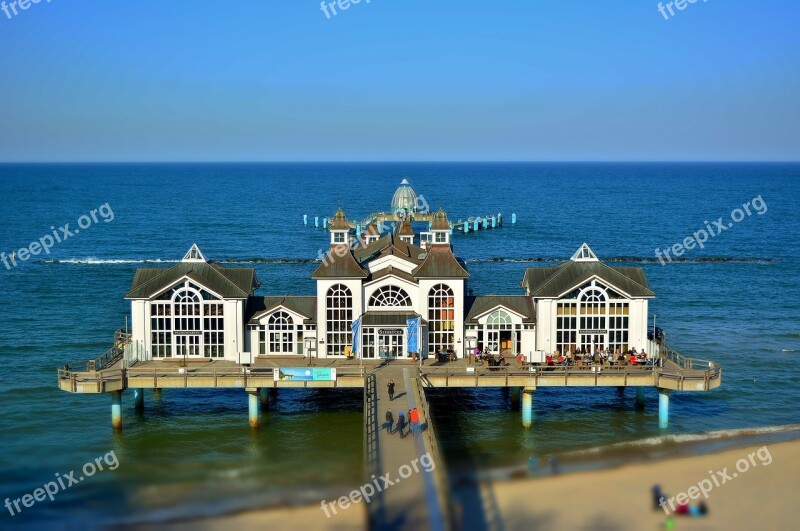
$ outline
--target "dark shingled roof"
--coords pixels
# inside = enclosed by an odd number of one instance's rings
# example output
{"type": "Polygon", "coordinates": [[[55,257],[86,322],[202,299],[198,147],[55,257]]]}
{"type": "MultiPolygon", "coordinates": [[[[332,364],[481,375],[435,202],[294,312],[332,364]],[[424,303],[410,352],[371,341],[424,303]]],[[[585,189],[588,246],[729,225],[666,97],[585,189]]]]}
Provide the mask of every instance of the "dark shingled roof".
{"type": "Polygon", "coordinates": [[[412,226],[410,220],[405,220],[399,227],[398,234],[401,236],[414,236],[415,234],[412,226]]]}
{"type": "Polygon", "coordinates": [[[632,297],[651,297],[655,295],[649,288],[643,269],[639,267],[611,267],[599,261],[574,261],[570,260],[555,267],[527,268],[521,285],[527,289],[529,294],[535,298],[555,298],[565,293],[595,276],[632,297]]]}
{"type": "Polygon", "coordinates": [[[257,322],[258,316],[271,311],[282,306],[305,317],[305,323],[312,323],[316,321],[316,314],[317,300],[315,296],[266,296],[264,297],[251,297],[248,299],[245,319],[246,322],[253,323],[257,322]]]}
{"type": "Polygon", "coordinates": [[[147,299],[157,295],[183,277],[187,277],[203,287],[225,298],[246,298],[250,295],[257,285],[255,269],[249,268],[229,268],[203,262],[181,262],[170,268],[143,268],[137,270],[130,290],[125,296],[126,299],[147,299]]]}
{"type": "Polygon", "coordinates": [[[402,270],[389,266],[369,275],[366,281],[367,283],[378,280],[387,276],[394,276],[405,280],[412,283],[417,284],[418,280],[412,275],[402,270]]]}
{"type": "Polygon", "coordinates": [[[345,214],[340,207],[334,215],[333,219],[330,225],[330,230],[349,230],[350,226],[348,222],[345,214]]]}
{"type": "Polygon", "coordinates": [[[413,271],[413,275],[418,278],[468,278],[469,275],[465,267],[455,256],[449,246],[431,246],[426,256],[421,264],[413,271]]]}
{"type": "Polygon", "coordinates": [[[345,245],[332,247],[322,263],[311,275],[312,279],[329,278],[365,278],[369,275],[359,264],[353,255],[352,251],[345,245]],[[340,248],[344,251],[340,257],[335,250],[340,248]]]}
{"type": "Polygon", "coordinates": [[[354,252],[355,258],[362,263],[369,260],[390,255],[396,256],[414,262],[421,262],[421,256],[426,252],[416,245],[410,244],[395,237],[394,234],[388,233],[376,241],[364,246],[357,248],[354,252]]]}
{"type": "Polygon", "coordinates": [[[431,230],[450,230],[450,225],[444,210],[440,208],[435,215],[431,226],[431,230]]]}
{"type": "Polygon", "coordinates": [[[523,316],[523,323],[535,323],[535,307],[532,298],[526,295],[487,295],[485,296],[473,296],[465,297],[465,322],[477,322],[477,317],[495,308],[499,305],[523,316]]]}
{"type": "MultiPolygon", "coordinates": [[[[363,316],[361,326],[407,326],[407,319],[420,316],[413,312],[394,312],[368,311],[363,316]]],[[[421,318],[421,323],[424,324],[428,322],[421,318]]]]}

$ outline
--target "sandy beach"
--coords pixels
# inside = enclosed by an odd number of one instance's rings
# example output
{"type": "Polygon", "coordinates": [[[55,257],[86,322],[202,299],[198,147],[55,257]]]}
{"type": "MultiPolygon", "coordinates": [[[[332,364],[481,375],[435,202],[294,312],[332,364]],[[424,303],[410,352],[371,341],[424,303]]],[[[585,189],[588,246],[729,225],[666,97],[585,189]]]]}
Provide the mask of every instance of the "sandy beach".
{"type": "MultiPolygon", "coordinates": [[[[708,515],[701,517],[674,515],[674,529],[791,529],[800,513],[792,494],[800,487],[800,441],[766,445],[753,446],[700,456],[692,456],[631,465],[613,469],[538,478],[489,482],[481,486],[484,501],[493,499],[505,529],[591,529],[654,530],[663,528],[667,517],[663,510],[653,510],[651,488],[657,482],[671,498],[683,493],[699,497],[688,502],[696,506],[703,497],[701,487],[707,491],[708,515]]],[[[246,529],[265,526],[278,529],[365,529],[366,508],[361,504],[328,519],[318,505],[254,511],[212,519],[170,525],[169,529],[246,529]]],[[[474,515],[482,512],[484,516],[493,512],[487,504],[485,509],[477,509],[467,513],[465,529],[485,529],[474,515]]]]}

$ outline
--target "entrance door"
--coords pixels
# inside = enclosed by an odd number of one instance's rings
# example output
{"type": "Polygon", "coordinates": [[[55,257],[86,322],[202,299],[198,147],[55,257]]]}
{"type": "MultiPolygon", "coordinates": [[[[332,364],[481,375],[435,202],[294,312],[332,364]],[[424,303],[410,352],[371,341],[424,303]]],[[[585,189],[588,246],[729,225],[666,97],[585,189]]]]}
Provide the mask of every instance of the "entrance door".
{"type": "Polygon", "coordinates": [[[379,349],[382,357],[395,358],[399,358],[404,356],[404,343],[402,334],[379,334],[379,349]]]}
{"type": "Polygon", "coordinates": [[[500,331],[500,348],[501,352],[512,352],[512,335],[511,331],[500,331]]]}
{"type": "Polygon", "coordinates": [[[491,354],[499,354],[501,346],[500,343],[500,332],[497,330],[489,330],[487,333],[487,347],[491,354]]]}
{"type": "Polygon", "coordinates": [[[592,354],[597,350],[604,350],[606,346],[606,334],[581,334],[581,346],[585,348],[587,352],[592,353],[592,354]]]}
{"type": "Polygon", "coordinates": [[[200,357],[200,335],[182,335],[175,333],[176,351],[176,357],[200,357]]]}

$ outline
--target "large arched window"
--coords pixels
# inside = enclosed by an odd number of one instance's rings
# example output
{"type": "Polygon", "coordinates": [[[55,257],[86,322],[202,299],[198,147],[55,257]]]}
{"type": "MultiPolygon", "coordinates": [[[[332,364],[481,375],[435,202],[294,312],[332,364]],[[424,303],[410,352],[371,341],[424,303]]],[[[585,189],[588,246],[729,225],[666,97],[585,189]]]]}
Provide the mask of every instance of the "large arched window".
{"type": "Polygon", "coordinates": [[[379,288],[372,296],[369,301],[369,307],[407,307],[411,306],[411,300],[406,291],[396,286],[390,286],[392,285],[379,288]]]}
{"type": "Polygon", "coordinates": [[[223,302],[207,291],[191,282],[186,282],[165,293],[151,304],[151,349],[153,357],[220,357],[224,356],[224,327],[223,302]]]}
{"type": "Polygon", "coordinates": [[[270,353],[292,353],[294,341],[294,326],[292,318],[289,314],[283,311],[278,311],[270,317],[268,322],[269,338],[269,348],[270,353]]]}
{"type": "Polygon", "coordinates": [[[345,347],[352,345],[352,336],[351,325],[353,318],[353,305],[352,294],[349,288],[341,284],[336,284],[329,289],[326,296],[326,338],[327,344],[326,351],[329,356],[345,355],[345,347]]]}
{"type": "Polygon", "coordinates": [[[437,284],[430,289],[428,297],[429,352],[433,354],[454,347],[455,311],[455,302],[453,290],[445,284],[437,284]]]}
{"type": "Polygon", "coordinates": [[[583,330],[606,330],[607,302],[607,298],[604,292],[596,288],[593,288],[583,292],[580,298],[580,328],[583,330]]]}

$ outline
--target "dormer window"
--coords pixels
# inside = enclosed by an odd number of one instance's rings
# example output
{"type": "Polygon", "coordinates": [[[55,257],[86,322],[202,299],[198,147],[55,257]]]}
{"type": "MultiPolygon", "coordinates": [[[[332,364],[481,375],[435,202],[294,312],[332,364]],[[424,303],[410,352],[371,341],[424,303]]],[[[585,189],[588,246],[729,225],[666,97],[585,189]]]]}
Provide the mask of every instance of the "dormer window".
{"type": "Polygon", "coordinates": [[[438,230],[435,234],[435,243],[447,243],[447,239],[448,233],[443,231],[439,232],[438,230]]]}
{"type": "Polygon", "coordinates": [[[337,244],[342,244],[346,243],[346,233],[342,231],[343,232],[335,231],[337,232],[332,232],[332,243],[337,244]]]}

